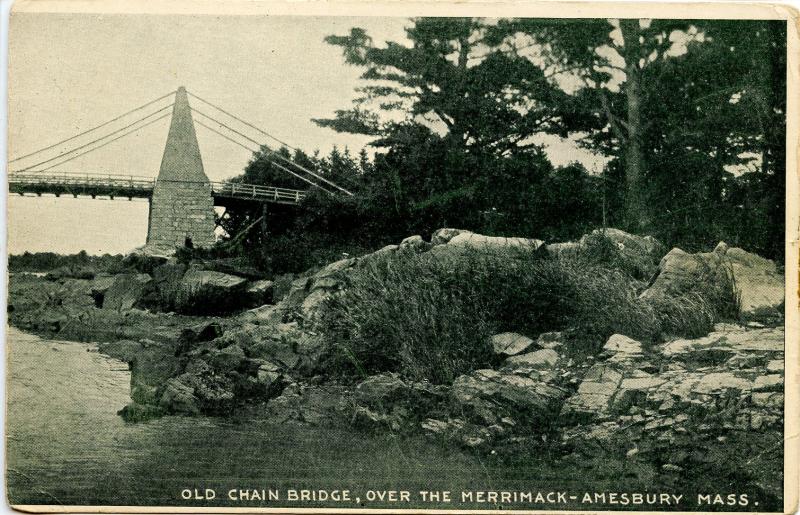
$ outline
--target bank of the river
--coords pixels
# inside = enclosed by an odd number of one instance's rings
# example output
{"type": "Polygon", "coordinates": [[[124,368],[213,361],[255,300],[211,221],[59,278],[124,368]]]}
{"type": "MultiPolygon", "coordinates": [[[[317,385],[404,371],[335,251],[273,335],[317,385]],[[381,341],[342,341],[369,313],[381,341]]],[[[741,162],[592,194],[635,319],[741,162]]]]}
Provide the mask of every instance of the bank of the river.
{"type": "MultiPolygon", "coordinates": [[[[390,487],[428,490],[441,483],[451,489],[567,489],[577,491],[652,491],[654,486],[690,497],[701,493],[747,494],[760,503],[731,506],[724,501],[702,509],[771,510],[780,506],[782,487],[783,368],[782,275],[773,262],[721,244],[711,253],[688,254],[675,248],[667,254],[657,241],[611,230],[573,242],[546,246],[535,240],[490,237],[444,228],[426,242],[417,236],[363,257],[345,259],[293,279],[278,296],[273,283],[203,269],[210,264],[166,262],[150,271],[87,279],[11,276],[8,322],[51,339],[98,342],[98,350],[129,365],[127,397],[104,407],[113,436],[99,447],[134,449],[131,462],[121,450],[120,481],[136,490],[140,474],[178,482],[193,478],[203,482],[239,477],[268,486],[365,489],[390,487]],[[508,318],[493,323],[489,338],[462,335],[477,354],[448,376],[433,368],[432,382],[412,368],[390,368],[400,350],[387,351],[386,343],[411,338],[424,349],[459,354],[463,346],[439,349],[444,339],[420,339],[415,332],[437,327],[458,330],[450,319],[415,320],[433,308],[448,317],[447,305],[416,303],[409,296],[447,295],[435,282],[450,281],[455,296],[475,277],[506,277],[509,290],[523,294],[507,306],[512,311],[532,295],[541,302],[530,309],[573,309],[553,302],[554,290],[529,279],[556,277],[581,306],[570,319],[525,313],[539,330],[522,334],[502,329],[517,321],[510,311],[492,312],[508,318]],[[163,311],[166,304],[182,310],[217,310],[218,306],[198,304],[197,276],[214,283],[211,300],[239,306],[235,314],[223,317],[189,316],[163,311]],[[366,372],[347,350],[357,340],[331,339],[331,329],[360,339],[359,359],[389,358],[366,372]],[[395,300],[386,300],[394,284],[380,282],[399,267],[417,272],[396,277],[404,286],[395,300]],[[593,267],[597,254],[603,258],[600,282],[580,266],[593,267]],[[603,335],[588,342],[576,338],[576,327],[603,335]],[[240,302],[268,298],[275,302],[244,310],[240,302]],[[380,323],[380,342],[371,336],[376,323],[380,323]],[[185,457],[164,457],[158,447],[185,457]],[[383,330],[390,323],[400,339],[383,330]],[[202,463],[195,476],[189,467],[202,463]]],[[[164,486],[155,485],[143,504],[187,504],[181,499],[164,499],[164,486]]],[[[101,498],[113,497],[107,483],[84,486],[101,498]]],[[[435,354],[428,360],[448,367],[447,354],[435,354]]],[[[24,469],[14,481],[35,481],[24,469]]],[[[688,511],[699,507],[685,504],[666,508],[688,511]]],[[[426,366],[420,359],[405,364],[426,366]]]]}
{"type": "MultiPolygon", "coordinates": [[[[284,505],[309,507],[316,503],[286,501],[288,489],[350,490],[353,498],[359,497],[370,507],[398,507],[397,503],[366,502],[368,490],[468,490],[502,489],[545,492],[560,489],[580,493],[584,489],[618,491],[648,487],[643,481],[607,477],[591,484],[575,480],[575,466],[587,467],[577,463],[547,464],[539,457],[531,455],[525,467],[507,467],[503,461],[452,448],[419,437],[357,433],[349,430],[290,423],[278,423],[245,414],[234,418],[168,416],[138,424],[125,423],[115,412],[129,402],[129,373],[123,363],[97,353],[95,345],[44,339],[10,328],[7,342],[9,385],[7,432],[8,498],[12,504],[237,506],[242,507],[284,505]],[[230,489],[271,489],[282,492],[282,502],[232,501],[227,497],[230,489]],[[185,501],[180,496],[185,488],[216,491],[217,499],[185,501]]],[[[453,503],[427,503],[425,507],[453,507],[453,503]]],[[[640,471],[636,465],[622,466],[630,474],[640,471]]],[[[334,504],[347,509],[359,505],[354,502],[334,504]]],[[[532,507],[556,508],[544,503],[532,507]]]]}
{"type": "MultiPolygon", "coordinates": [[[[363,437],[348,431],[279,424],[244,416],[234,419],[170,416],[138,424],[127,424],[115,413],[129,402],[130,375],[125,364],[97,353],[95,345],[44,339],[10,328],[7,341],[9,389],[7,419],[8,496],[12,504],[162,505],[187,505],[179,496],[183,488],[216,488],[222,497],[209,505],[225,505],[224,492],[231,488],[274,488],[309,487],[335,489],[389,488],[393,482],[422,487],[437,481],[463,485],[484,473],[477,458],[441,449],[419,439],[401,440],[388,436],[363,437]]],[[[258,506],[257,501],[239,506],[258,506]]]]}

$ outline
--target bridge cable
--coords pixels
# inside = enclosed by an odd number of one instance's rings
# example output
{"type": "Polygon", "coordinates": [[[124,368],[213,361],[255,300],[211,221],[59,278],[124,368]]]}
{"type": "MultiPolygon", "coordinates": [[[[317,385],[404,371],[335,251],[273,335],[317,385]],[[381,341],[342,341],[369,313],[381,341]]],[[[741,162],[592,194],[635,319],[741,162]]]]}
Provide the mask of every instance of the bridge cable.
{"type": "Polygon", "coordinates": [[[353,196],[353,193],[339,186],[333,182],[300,165],[281,155],[277,152],[269,148],[262,143],[249,137],[214,118],[192,107],[192,111],[220,125],[259,146],[262,150],[274,155],[278,158],[298,168],[350,196],[353,196]]]}
{"type": "MultiPolygon", "coordinates": [[[[234,119],[244,124],[273,139],[279,143],[293,150],[298,151],[298,149],[279,139],[265,131],[231,113],[192,93],[187,91],[188,94],[206,104],[224,113],[234,119]]],[[[352,196],[353,194],[335,183],[288,159],[276,153],[276,156],[280,159],[329,184],[335,188],[352,196]]],[[[216,119],[196,109],[192,109],[196,112],[238,134],[259,145],[259,147],[266,146],[262,143],[246,136],[240,132],[233,129],[216,119]]],[[[269,152],[275,153],[276,152],[266,147],[269,152]]]]}
{"type": "Polygon", "coordinates": [[[139,123],[152,116],[172,107],[173,103],[169,105],[161,108],[139,119],[134,122],[94,140],[66,152],[64,152],[54,157],[27,167],[19,170],[14,170],[17,172],[23,172],[64,157],[76,151],[84,148],[121,132],[139,123]]]}
{"type": "Polygon", "coordinates": [[[227,115],[265,135],[279,143],[293,150],[297,151],[298,149],[287,143],[275,137],[258,127],[215,105],[195,95],[189,91],[186,92],[194,98],[227,115]]]}
{"type": "Polygon", "coordinates": [[[258,145],[262,152],[266,151],[279,159],[300,169],[351,196],[353,195],[352,193],[329,180],[315,173],[287,158],[258,141],[253,139],[220,121],[192,107],[192,111],[220,125],[255,144],[258,145]]]}
{"type": "Polygon", "coordinates": [[[10,160],[9,164],[26,158],[53,148],[67,142],[94,131],[119,120],[131,114],[166,98],[174,94],[176,90],[169,93],[129,111],[110,120],[78,134],[53,144],[30,153],[10,160]]]}
{"type": "MultiPolygon", "coordinates": [[[[195,123],[213,132],[229,141],[242,147],[256,154],[259,152],[233,139],[219,131],[205,124],[199,120],[195,120],[195,123]]],[[[272,164],[282,170],[287,172],[304,181],[324,191],[329,194],[333,195],[333,192],[332,192],[304,177],[292,171],[273,161],[272,164]]]]}
{"type": "Polygon", "coordinates": [[[29,170],[32,172],[43,172],[51,170],[56,167],[99,149],[124,137],[147,127],[169,116],[172,113],[164,113],[164,114],[139,127],[137,127],[97,146],[84,151],[63,161],[51,165],[46,168],[39,170],[29,170]]]}

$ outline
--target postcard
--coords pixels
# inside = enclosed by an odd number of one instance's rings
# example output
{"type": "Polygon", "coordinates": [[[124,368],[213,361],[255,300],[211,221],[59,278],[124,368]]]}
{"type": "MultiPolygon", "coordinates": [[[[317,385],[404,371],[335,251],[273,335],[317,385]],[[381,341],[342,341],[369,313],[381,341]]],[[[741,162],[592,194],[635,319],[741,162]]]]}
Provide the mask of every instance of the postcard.
{"type": "Polygon", "coordinates": [[[27,512],[511,513],[684,512],[794,513],[798,503],[798,45],[797,12],[783,5],[554,2],[170,2],[21,0],[10,13],[8,93],[5,471],[7,504],[27,512]]]}

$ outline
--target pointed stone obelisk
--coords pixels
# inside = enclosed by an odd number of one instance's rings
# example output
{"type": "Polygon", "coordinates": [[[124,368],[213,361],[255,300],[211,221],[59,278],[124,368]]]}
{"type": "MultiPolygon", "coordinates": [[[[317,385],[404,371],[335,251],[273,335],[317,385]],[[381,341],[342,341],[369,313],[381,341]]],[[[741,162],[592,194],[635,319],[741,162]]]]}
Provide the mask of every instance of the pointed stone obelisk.
{"type": "Polygon", "coordinates": [[[146,246],[152,250],[159,250],[165,253],[172,253],[176,247],[183,246],[189,239],[196,247],[208,247],[214,243],[214,218],[213,201],[209,179],[205,174],[186,91],[184,87],[180,87],[176,93],[171,122],[159,172],[150,203],[147,242],[146,246]]]}

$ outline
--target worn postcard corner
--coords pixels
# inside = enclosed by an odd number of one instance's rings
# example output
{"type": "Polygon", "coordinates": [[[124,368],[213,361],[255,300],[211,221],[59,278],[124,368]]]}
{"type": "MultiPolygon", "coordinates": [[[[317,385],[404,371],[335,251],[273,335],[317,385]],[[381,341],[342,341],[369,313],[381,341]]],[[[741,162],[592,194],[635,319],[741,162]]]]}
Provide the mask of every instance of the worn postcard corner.
{"type": "Polygon", "coordinates": [[[699,3],[497,3],[83,2],[19,0],[10,15],[8,89],[5,489],[11,508],[34,513],[635,513],[794,513],[798,504],[798,231],[799,72],[797,10],[785,4],[699,3]]]}

